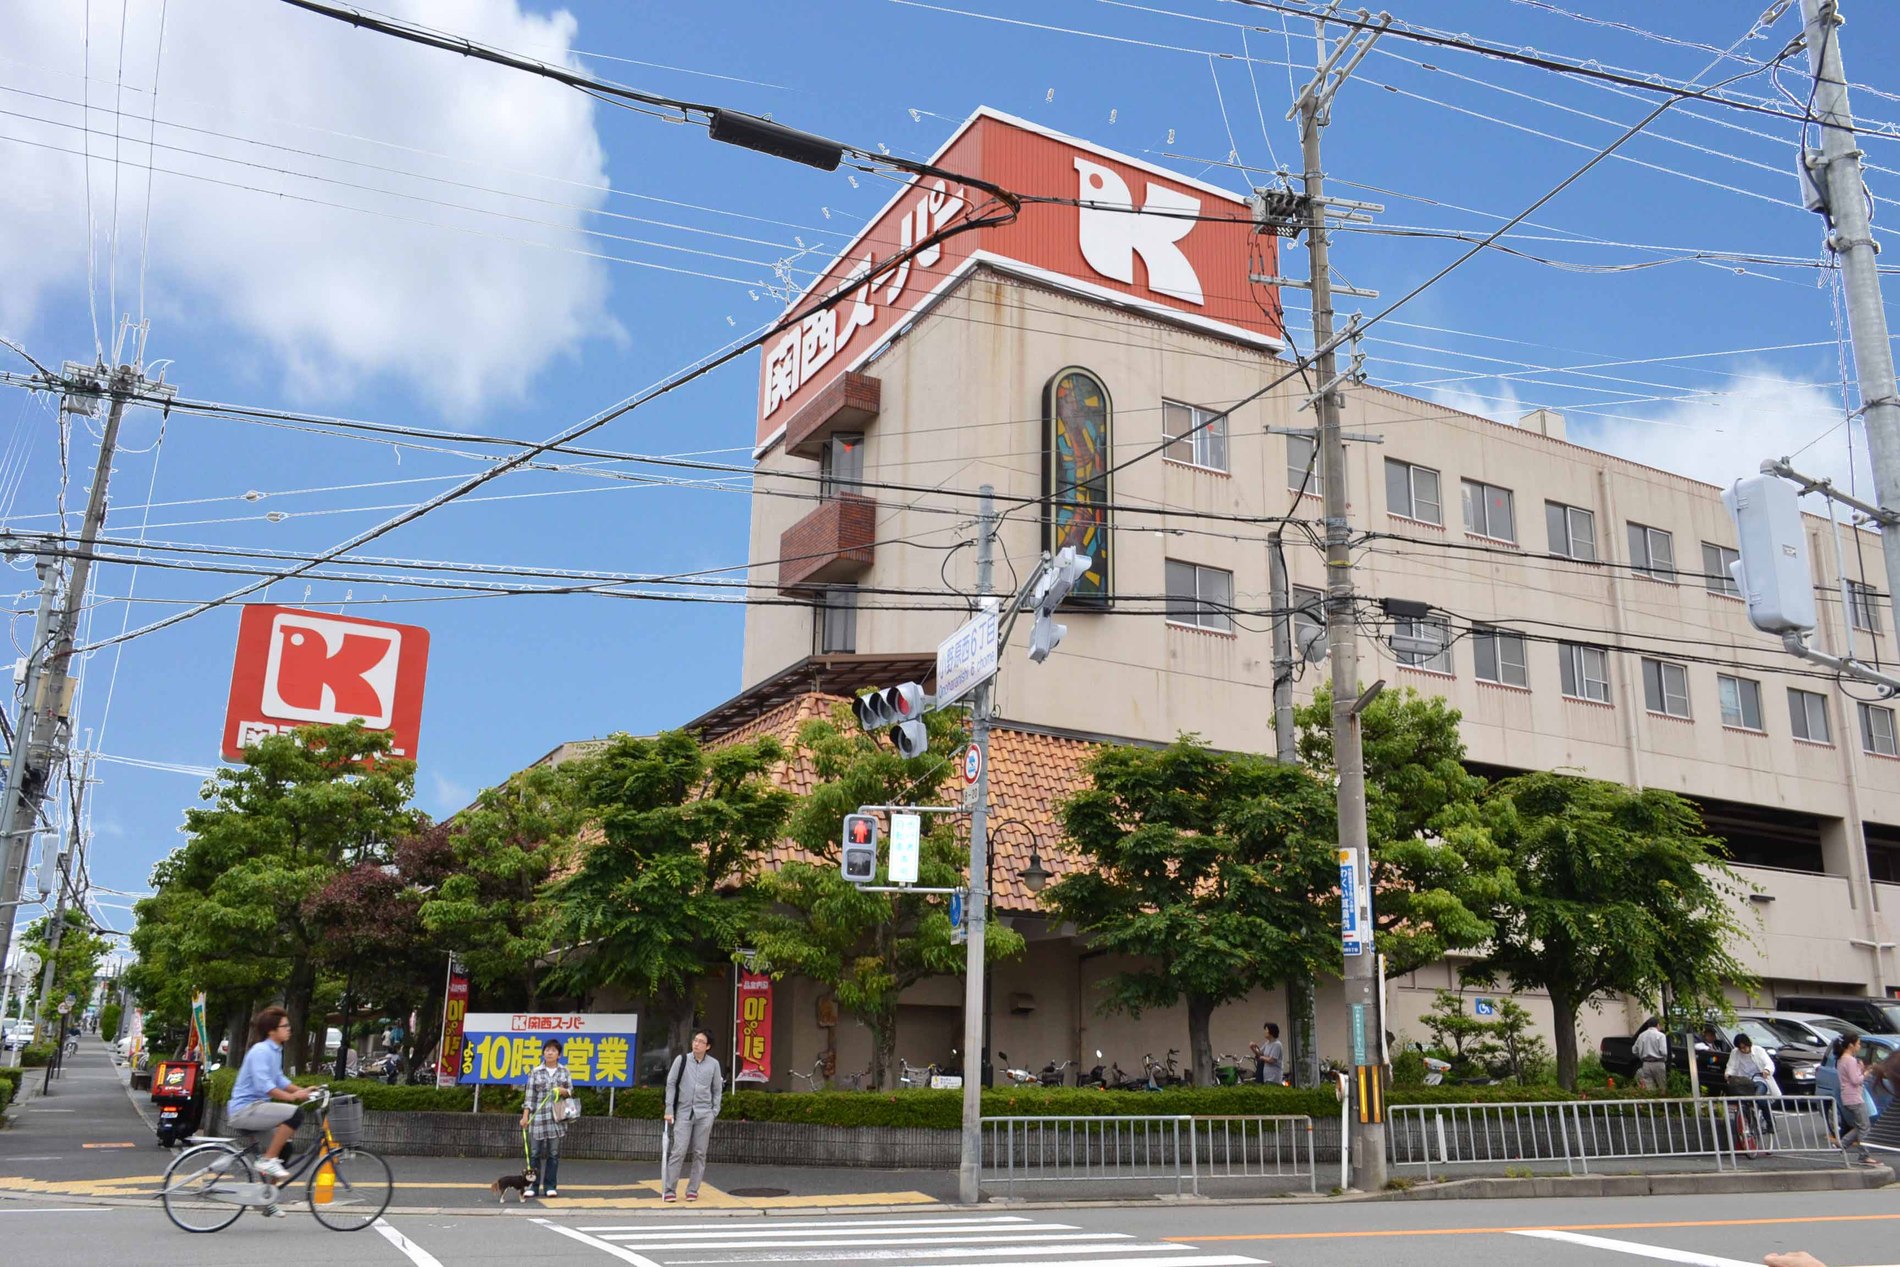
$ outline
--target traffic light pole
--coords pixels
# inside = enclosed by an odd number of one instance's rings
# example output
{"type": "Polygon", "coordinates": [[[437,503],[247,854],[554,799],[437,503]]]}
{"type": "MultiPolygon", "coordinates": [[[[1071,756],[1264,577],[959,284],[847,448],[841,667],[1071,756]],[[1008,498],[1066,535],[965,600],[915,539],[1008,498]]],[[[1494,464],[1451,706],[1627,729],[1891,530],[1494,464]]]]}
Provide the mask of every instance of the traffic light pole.
{"type": "MultiPolygon", "coordinates": [[[[963,1055],[964,1070],[959,1173],[959,1201],[971,1206],[979,1203],[982,1160],[980,1054],[984,1040],[985,948],[989,901],[988,860],[989,743],[994,677],[974,688],[972,710],[972,739],[980,758],[971,813],[969,880],[971,896],[965,917],[967,925],[963,1055]]],[[[993,590],[993,553],[996,522],[992,485],[980,487],[977,546],[977,588],[979,604],[990,602],[993,590]]]]}

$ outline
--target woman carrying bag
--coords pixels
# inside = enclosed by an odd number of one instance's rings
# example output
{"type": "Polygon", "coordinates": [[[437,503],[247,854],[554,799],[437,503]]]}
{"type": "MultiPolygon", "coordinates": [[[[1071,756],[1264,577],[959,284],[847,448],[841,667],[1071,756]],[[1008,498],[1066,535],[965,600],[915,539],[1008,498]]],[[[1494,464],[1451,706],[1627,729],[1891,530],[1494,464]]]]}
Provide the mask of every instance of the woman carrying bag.
{"type": "Polygon", "coordinates": [[[560,1143],[566,1133],[566,1123],[573,1115],[570,1106],[576,1107],[570,1074],[562,1061],[562,1044],[550,1037],[543,1043],[541,1064],[531,1071],[526,1086],[521,1125],[527,1132],[533,1151],[534,1197],[558,1197],[557,1177],[560,1143]]]}

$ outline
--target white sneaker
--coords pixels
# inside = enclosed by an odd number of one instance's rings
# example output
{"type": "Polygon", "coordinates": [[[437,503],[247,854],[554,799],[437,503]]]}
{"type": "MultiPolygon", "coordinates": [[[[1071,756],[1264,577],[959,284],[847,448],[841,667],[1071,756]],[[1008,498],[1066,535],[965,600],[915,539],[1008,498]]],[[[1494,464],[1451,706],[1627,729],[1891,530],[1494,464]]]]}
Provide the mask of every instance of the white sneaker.
{"type": "Polygon", "coordinates": [[[262,1207],[262,1213],[265,1217],[278,1219],[287,1218],[287,1214],[280,1206],[273,1202],[262,1207]]]}
{"type": "Polygon", "coordinates": [[[289,1178],[289,1172],[280,1160],[273,1158],[266,1158],[257,1162],[255,1167],[258,1173],[267,1179],[280,1184],[289,1178]]]}

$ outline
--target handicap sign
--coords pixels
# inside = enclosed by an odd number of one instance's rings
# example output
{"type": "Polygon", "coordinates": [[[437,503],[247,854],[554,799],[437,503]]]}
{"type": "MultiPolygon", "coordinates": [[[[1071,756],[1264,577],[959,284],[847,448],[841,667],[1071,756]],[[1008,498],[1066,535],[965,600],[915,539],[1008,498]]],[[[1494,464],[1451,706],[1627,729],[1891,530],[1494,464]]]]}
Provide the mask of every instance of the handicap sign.
{"type": "Polygon", "coordinates": [[[1495,1016],[1497,1012],[1496,1006],[1493,1000],[1488,998],[1476,998],[1475,1003],[1475,1013],[1479,1016],[1495,1016]]]}

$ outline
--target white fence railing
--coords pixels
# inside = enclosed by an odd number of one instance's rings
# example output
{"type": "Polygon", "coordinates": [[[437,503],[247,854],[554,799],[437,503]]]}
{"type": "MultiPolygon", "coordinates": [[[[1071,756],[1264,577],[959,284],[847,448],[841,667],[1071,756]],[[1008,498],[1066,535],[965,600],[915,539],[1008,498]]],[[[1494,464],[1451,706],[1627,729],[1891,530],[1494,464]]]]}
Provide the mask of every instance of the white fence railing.
{"type": "Polygon", "coordinates": [[[984,1179],[1012,1197],[1019,1185],[1050,1183],[1089,1183],[1104,1187],[1172,1184],[1176,1195],[1199,1192],[1202,1181],[1242,1180],[1303,1182],[1309,1191],[1317,1191],[1312,1119],[1304,1116],[1237,1115],[1200,1117],[1189,1115],[1131,1116],[1073,1116],[984,1118],[984,1179]]]}
{"type": "Polygon", "coordinates": [[[1591,1162],[1708,1157],[1719,1171],[1764,1156],[1839,1155],[1834,1105],[1829,1097],[1781,1096],[1392,1106],[1388,1110],[1388,1154],[1391,1167],[1421,1166],[1429,1179],[1436,1170],[1475,1166],[1497,1167],[1520,1163],[1563,1163],[1566,1173],[1589,1172],[1591,1162]]]}

